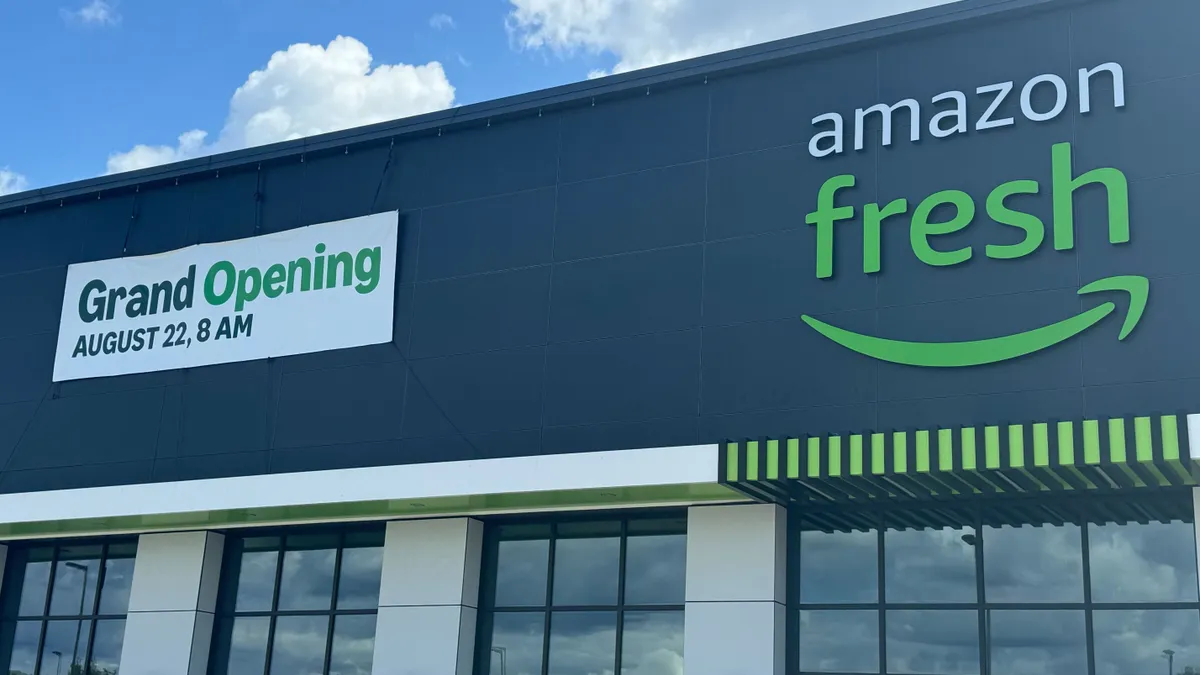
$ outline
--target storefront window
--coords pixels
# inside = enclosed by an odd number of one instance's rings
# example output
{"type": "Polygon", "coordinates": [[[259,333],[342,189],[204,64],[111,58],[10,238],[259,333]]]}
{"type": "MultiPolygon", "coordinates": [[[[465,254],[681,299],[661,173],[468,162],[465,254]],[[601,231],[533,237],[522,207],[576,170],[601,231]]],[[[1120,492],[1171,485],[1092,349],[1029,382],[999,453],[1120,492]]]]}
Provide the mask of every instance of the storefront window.
{"type": "Polygon", "coordinates": [[[1111,675],[1163,672],[1200,674],[1200,609],[1195,532],[1192,522],[1105,524],[1045,524],[1038,526],[990,526],[981,512],[974,527],[912,527],[919,519],[906,515],[904,526],[878,515],[879,528],[864,532],[828,532],[804,529],[803,514],[797,514],[789,586],[792,619],[791,671],[805,674],[982,675],[1082,674],[1111,675]]]}
{"type": "Polygon", "coordinates": [[[6,663],[9,675],[118,675],[136,551],[136,542],[116,541],[103,543],[9,548],[0,609],[0,663],[6,663]]]}
{"type": "Polygon", "coordinates": [[[610,673],[625,675],[674,675],[682,671],[684,582],[686,555],[685,521],[681,519],[644,520],[498,525],[489,530],[484,606],[480,627],[480,672],[484,675],[528,675],[610,673]]]}
{"type": "Polygon", "coordinates": [[[211,672],[215,675],[366,675],[371,673],[381,575],[384,532],[381,527],[363,531],[294,533],[227,538],[211,672]]]}

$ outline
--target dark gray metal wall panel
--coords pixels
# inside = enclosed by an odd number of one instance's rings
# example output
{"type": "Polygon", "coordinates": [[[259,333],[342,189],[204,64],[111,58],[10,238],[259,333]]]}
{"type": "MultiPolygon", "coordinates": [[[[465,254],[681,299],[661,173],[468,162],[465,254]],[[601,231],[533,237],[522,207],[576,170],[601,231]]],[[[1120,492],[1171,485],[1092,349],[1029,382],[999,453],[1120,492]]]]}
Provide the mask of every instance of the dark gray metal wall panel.
{"type": "MultiPolygon", "coordinates": [[[[878,375],[876,365],[823,338],[797,318],[776,321],[745,323],[733,326],[706,329],[704,335],[702,413],[708,415],[867,403],[875,401],[878,375]]],[[[848,311],[820,317],[836,321],[847,329],[873,333],[876,329],[875,311],[848,311]]]]}
{"type": "Polygon", "coordinates": [[[0,315],[7,318],[0,322],[0,339],[43,333],[56,333],[61,313],[61,303],[51,302],[48,298],[61,297],[65,286],[65,267],[48,267],[33,271],[0,276],[0,315]]]}
{"type": "Polygon", "coordinates": [[[557,212],[554,241],[554,260],[564,261],[702,242],[704,238],[707,162],[700,161],[663,168],[565,184],[558,189],[557,212]]]}
{"type": "Polygon", "coordinates": [[[409,355],[416,359],[545,344],[551,273],[549,266],[417,284],[414,302],[414,322],[409,355]]]}
{"type": "Polygon", "coordinates": [[[535,188],[553,186],[557,180],[559,117],[546,116],[460,130],[440,136],[432,135],[397,142],[387,179],[381,195],[380,210],[395,209],[406,210],[512,193],[535,188]]]}
{"type": "MultiPolygon", "coordinates": [[[[851,153],[818,163],[809,154],[806,143],[713,158],[709,163],[707,236],[709,241],[795,229],[809,233],[804,216],[813,209],[820,186],[829,177],[843,173],[854,174],[857,179],[855,186],[839,193],[839,203],[857,206],[876,200],[876,157],[851,153]]],[[[839,239],[851,233],[839,233],[839,239]]]]}
{"type": "Polygon", "coordinates": [[[551,345],[546,366],[546,404],[543,422],[548,426],[566,426],[610,422],[632,422],[693,414],[697,408],[701,336],[699,330],[551,345]]]}
{"type": "Polygon", "coordinates": [[[547,264],[551,262],[554,236],[556,192],[555,188],[541,188],[494,197],[455,203],[423,210],[421,215],[417,273],[419,280],[426,281],[547,264]],[[464,242],[474,242],[474,246],[465,246],[464,242]]]}
{"type": "MultiPolygon", "coordinates": [[[[649,87],[596,87],[567,105],[455,119],[457,111],[427,118],[421,130],[361,143],[309,142],[292,154],[246,152],[247,163],[65,199],[0,217],[0,317],[22,317],[0,324],[0,492],[391,464],[716,442],[724,439],[1200,410],[1200,351],[1192,344],[1200,326],[1192,200],[1198,189],[1200,48],[1192,36],[1200,6],[1190,0],[1093,0],[1045,4],[1050,9],[943,26],[855,45],[846,33],[827,37],[832,50],[762,62],[765,52],[747,55],[743,70],[690,70],[685,78],[648,77],[649,87]],[[400,253],[393,342],[359,349],[51,385],[52,356],[66,266],[73,262],[156,252],[388,210],[400,211],[400,253]],[[851,145],[855,109],[913,96],[930,116],[930,97],[955,88],[967,92],[972,123],[987,103],[974,88],[1011,79],[1017,88],[996,116],[1017,115],[1014,127],[947,138],[908,143],[906,114],[898,114],[894,145],[816,160],[807,151],[814,116],[836,111],[846,117],[851,145]],[[1115,314],[1069,342],[1005,364],[960,370],[917,369],[872,361],[828,341],[803,322],[803,314],[877,336],[938,340],[989,338],[1051,323],[1112,299],[1115,314]],[[970,245],[973,257],[965,264],[934,269],[911,252],[908,217],[883,222],[881,272],[863,273],[863,206],[904,197],[911,211],[926,196],[948,188],[967,191],[979,209],[969,229],[934,240],[940,250],[970,245]],[[1108,244],[1105,193],[1091,186],[1075,194],[1075,248],[1056,252],[1052,240],[1051,145],[1074,143],[1074,174],[1114,165],[1130,177],[1131,243],[1108,244]],[[983,201],[994,186],[1013,179],[1037,179],[1043,189],[1009,202],[1045,222],[1046,238],[1038,252],[1018,260],[989,260],[985,246],[1019,242],[1021,232],[988,218],[983,201]],[[853,173],[857,185],[838,194],[838,204],[856,207],[856,219],[835,226],[834,278],[817,279],[815,229],[805,221],[826,178],[853,173]],[[1077,296],[1080,285],[1120,273],[1150,277],[1150,299],[1143,321],[1127,340],[1115,339],[1126,298],[1077,296]],[[1064,77],[1072,96],[1066,113],[1049,123],[1028,121],[1018,114],[1020,88],[1028,78],[1048,71],[1064,77]],[[1107,77],[1094,80],[1094,111],[1077,113],[1077,70],[1111,61],[1125,67],[1127,106],[1115,111],[1107,77]]],[[[1034,95],[1034,108],[1050,107],[1045,86],[1034,95]]]]}
{"type": "Polygon", "coordinates": [[[708,326],[773,320],[799,316],[803,311],[817,314],[874,308],[876,300],[876,278],[856,272],[861,268],[862,234],[859,228],[849,227],[838,232],[834,247],[834,268],[839,277],[839,293],[828,293],[828,284],[816,278],[813,263],[817,251],[813,234],[806,226],[757,236],[715,242],[707,245],[705,277],[704,322],[708,326]]]}
{"type": "Polygon", "coordinates": [[[664,90],[656,95],[649,92],[642,96],[629,96],[597,106],[586,106],[562,114],[559,180],[565,183],[693,162],[707,157],[708,87],[693,85],[664,90]]]}
{"type": "Polygon", "coordinates": [[[1062,388],[992,394],[977,394],[938,398],[928,398],[880,402],[878,409],[878,419],[875,428],[890,429],[952,428],[961,425],[970,425],[981,419],[995,419],[996,411],[1003,411],[1008,420],[1076,420],[1085,417],[1085,392],[1079,388],[1062,388]]]}
{"type": "Polygon", "coordinates": [[[424,393],[425,403],[436,403],[430,407],[413,405],[406,410],[404,432],[409,437],[434,436],[439,433],[463,433],[468,434],[535,429],[539,427],[543,395],[544,346],[412,361],[414,379],[409,388],[410,400],[417,402],[424,393]]]}
{"type": "Polygon", "coordinates": [[[274,448],[294,448],[316,446],[335,446],[392,440],[400,437],[407,379],[407,370],[403,363],[391,362],[327,369],[284,373],[280,386],[278,413],[273,442],[274,448]]]}
{"type": "Polygon", "coordinates": [[[194,243],[208,243],[254,236],[258,209],[257,195],[259,175],[257,167],[251,166],[234,171],[228,170],[197,179],[191,187],[190,214],[189,224],[195,238],[194,243]]]}
{"type": "Polygon", "coordinates": [[[851,111],[869,101],[874,103],[878,94],[878,53],[868,49],[782,68],[765,69],[754,72],[724,75],[711,79],[710,156],[716,157],[791,145],[807,144],[811,134],[808,122],[819,115],[834,111],[851,111]]]}
{"type": "Polygon", "coordinates": [[[57,331],[46,333],[20,335],[0,340],[0,371],[3,375],[0,379],[0,403],[7,403],[40,400],[49,389],[53,368],[56,335],[57,331]]]}
{"type": "Polygon", "coordinates": [[[147,389],[113,394],[52,398],[43,402],[25,431],[19,445],[8,461],[8,469],[15,470],[94,465],[116,462],[153,461],[162,407],[163,390],[147,389]]]}
{"type": "Polygon", "coordinates": [[[700,321],[703,265],[703,246],[692,245],[578,261],[558,265],[554,272],[553,302],[550,318],[550,342],[565,342],[638,335],[697,327],[700,321]]]}

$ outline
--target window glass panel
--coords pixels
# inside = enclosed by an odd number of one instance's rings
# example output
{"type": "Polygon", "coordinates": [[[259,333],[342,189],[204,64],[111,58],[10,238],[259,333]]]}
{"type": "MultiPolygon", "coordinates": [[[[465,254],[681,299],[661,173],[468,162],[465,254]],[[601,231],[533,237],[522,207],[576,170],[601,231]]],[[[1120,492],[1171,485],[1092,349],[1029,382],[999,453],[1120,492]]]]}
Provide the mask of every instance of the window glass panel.
{"type": "Polygon", "coordinates": [[[686,568],[686,535],[630,536],[626,542],[625,604],[682,604],[684,600],[684,588],[686,568]]]}
{"type": "Polygon", "coordinates": [[[551,616],[548,670],[555,675],[588,675],[614,672],[616,664],[616,612],[554,612],[551,616]]]}
{"type": "Polygon", "coordinates": [[[287,551],[284,556],[278,603],[278,607],[280,611],[303,610],[327,610],[331,607],[333,592],[333,584],[336,556],[336,549],[319,549],[315,550],[287,551]]]}
{"type": "Polygon", "coordinates": [[[800,536],[800,601],[806,603],[878,603],[878,535],[877,531],[867,532],[830,533],[814,531],[803,531],[800,536]]]}
{"type": "Polygon", "coordinates": [[[237,611],[267,611],[271,609],[279,551],[253,551],[245,550],[241,557],[235,606],[237,611]]]}
{"type": "Polygon", "coordinates": [[[980,671],[980,658],[978,612],[957,610],[899,610],[887,612],[886,623],[887,672],[893,674],[946,675],[978,675],[980,671]]]}
{"type": "Polygon", "coordinates": [[[1200,672],[1200,611],[1192,610],[1096,610],[1093,617],[1096,675],[1136,675],[1168,672],[1170,666],[1175,674],[1200,672]]]}
{"type": "Polygon", "coordinates": [[[992,675],[1063,675],[1087,673],[1087,650],[1085,616],[1084,611],[1056,611],[1034,610],[1024,611],[994,610],[988,612],[987,625],[990,636],[989,642],[991,653],[992,675]]]}
{"type": "Polygon", "coordinates": [[[546,615],[542,612],[498,612],[493,615],[493,627],[491,645],[486,675],[541,675],[542,671],[545,625],[546,615]]]}
{"type": "Polygon", "coordinates": [[[60,548],[59,560],[56,566],[51,598],[51,615],[62,616],[90,615],[94,610],[95,596],[100,567],[101,546],[81,546],[60,548]]]}
{"type": "Polygon", "coordinates": [[[265,669],[270,621],[270,617],[239,617],[233,620],[229,642],[229,652],[226,662],[225,675],[262,675],[265,669]]]}
{"type": "Polygon", "coordinates": [[[59,672],[57,669],[61,663],[62,674],[80,672],[85,661],[91,621],[60,620],[46,622],[45,637],[41,652],[41,673],[59,672]]]}
{"type": "Polygon", "coordinates": [[[977,601],[974,547],[968,540],[974,542],[973,531],[969,528],[947,528],[938,530],[888,530],[885,534],[885,590],[887,601],[893,603],[969,603],[977,601]]]}
{"type": "Polygon", "coordinates": [[[1197,602],[1197,563],[1194,526],[1188,522],[1165,523],[1089,526],[1089,543],[1091,566],[1092,596],[1094,602],[1197,602]]]}
{"type": "Polygon", "coordinates": [[[376,620],[376,615],[355,615],[337,616],[335,620],[329,675],[370,675],[372,668],[376,620]]]}
{"type": "Polygon", "coordinates": [[[329,616],[281,616],[276,619],[275,633],[272,645],[270,675],[319,675],[323,672],[328,628],[329,616]]]}
{"type": "Polygon", "coordinates": [[[338,589],[337,605],[339,609],[377,609],[381,582],[382,548],[351,548],[343,550],[338,589]]]}
{"type": "MultiPolygon", "coordinates": [[[[16,623],[11,656],[7,672],[11,675],[30,675],[34,674],[38,646],[41,630],[41,623],[36,621],[28,622],[16,623]]],[[[0,627],[5,632],[13,628],[11,623],[0,627]]]]}
{"type": "Polygon", "coordinates": [[[46,597],[52,563],[53,549],[46,548],[30,550],[24,574],[18,612],[20,616],[41,616],[45,614],[46,608],[46,597]]]}
{"type": "Polygon", "coordinates": [[[495,606],[502,607],[544,606],[546,602],[547,579],[549,559],[549,540],[544,540],[499,541],[497,561],[497,575],[495,599],[495,606]]]}
{"type": "Polygon", "coordinates": [[[684,616],[682,611],[652,612],[634,612],[625,612],[623,624],[621,675],[679,675],[684,673],[683,654],[683,636],[684,616]]]}
{"type": "Polygon", "coordinates": [[[618,600],[620,537],[609,538],[560,539],[555,542],[555,557],[553,587],[553,601],[556,606],[616,605],[618,600]]]}
{"type": "Polygon", "coordinates": [[[96,622],[94,633],[90,670],[87,675],[117,675],[122,648],[125,626],[125,620],[105,620],[96,622]]]}
{"type": "Polygon", "coordinates": [[[990,603],[1025,603],[1082,602],[1084,598],[1081,530],[1078,525],[985,528],[983,534],[985,565],[985,598],[990,603]]]}
{"type": "Polygon", "coordinates": [[[804,610],[799,613],[799,658],[801,671],[815,673],[831,672],[840,673],[879,673],[879,612],[875,610],[804,610]]]}
{"type": "Polygon", "coordinates": [[[128,609],[129,597],[132,581],[135,560],[131,558],[121,558],[115,559],[111,558],[105,561],[105,574],[100,596],[99,614],[104,615],[125,614],[128,609]]]}

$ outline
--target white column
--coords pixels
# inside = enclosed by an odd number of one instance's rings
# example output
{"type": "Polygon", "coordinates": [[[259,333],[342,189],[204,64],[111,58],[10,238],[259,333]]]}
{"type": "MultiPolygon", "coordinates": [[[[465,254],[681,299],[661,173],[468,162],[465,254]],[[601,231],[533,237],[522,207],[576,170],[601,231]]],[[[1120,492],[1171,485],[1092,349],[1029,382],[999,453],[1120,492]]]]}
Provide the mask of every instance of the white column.
{"type": "Polygon", "coordinates": [[[207,669],[224,543],[223,535],[206,531],[142,535],[139,540],[119,672],[140,675],[204,675],[207,669]]]}
{"type": "Polygon", "coordinates": [[[391,675],[471,675],[473,664],[483,532],[483,523],[474,519],[454,518],[390,522],[387,526],[373,668],[373,672],[391,675]]]}
{"type": "Polygon", "coordinates": [[[781,675],[785,672],[786,581],[786,509],[770,504],[690,507],[688,515],[684,663],[688,675],[781,675]]]}

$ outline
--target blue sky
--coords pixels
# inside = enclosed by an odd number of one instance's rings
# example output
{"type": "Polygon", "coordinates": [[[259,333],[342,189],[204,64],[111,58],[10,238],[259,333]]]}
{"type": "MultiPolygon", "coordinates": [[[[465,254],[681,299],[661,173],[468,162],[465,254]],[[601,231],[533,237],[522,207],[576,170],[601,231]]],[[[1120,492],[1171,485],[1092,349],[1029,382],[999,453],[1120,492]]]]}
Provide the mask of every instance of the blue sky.
{"type": "MultiPolygon", "coordinates": [[[[6,64],[6,105],[0,106],[0,169],[8,168],[9,187],[39,187],[104,174],[109,157],[143,144],[153,149],[120,166],[136,167],[244,145],[238,119],[227,139],[221,134],[231,116],[231,97],[253,72],[264,69],[274,54],[301,43],[326,46],[338,36],[352,37],[370,51],[372,66],[442,64],[436,79],[453,87],[453,104],[465,104],[580,80],[597,71],[625,70],[932,3],[940,0],[859,0],[853,9],[825,0],[676,0],[664,4],[638,0],[29,0],[0,3],[0,55],[6,64]],[[201,148],[179,148],[177,137],[193,128],[209,133],[201,148]]],[[[286,133],[302,134],[446,107],[449,87],[404,104],[406,83],[366,73],[346,76],[357,83],[374,82],[377,91],[361,110],[347,102],[327,120],[310,108],[293,114],[297,120],[286,133]]],[[[330,69],[291,98],[329,98],[340,76],[330,57],[330,69]]],[[[291,114],[295,100],[259,97],[242,105],[243,118],[276,106],[291,114]]],[[[312,73],[298,64],[267,79],[274,89],[294,87],[312,73]]]]}

